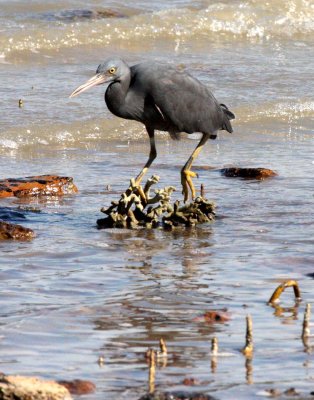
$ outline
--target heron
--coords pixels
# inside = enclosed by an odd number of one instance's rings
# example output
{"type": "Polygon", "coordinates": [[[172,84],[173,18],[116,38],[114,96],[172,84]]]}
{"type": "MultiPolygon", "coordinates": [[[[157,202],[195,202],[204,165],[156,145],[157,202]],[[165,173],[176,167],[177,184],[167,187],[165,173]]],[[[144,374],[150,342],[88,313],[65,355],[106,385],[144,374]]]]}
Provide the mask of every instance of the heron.
{"type": "Polygon", "coordinates": [[[150,142],[150,150],[148,160],[135,179],[135,184],[139,185],[143,177],[157,156],[155,140],[155,131],[167,131],[173,139],[179,139],[181,131],[190,134],[198,132],[202,134],[200,141],[181,170],[181,180],[184,203],[188,200],[190,195],[194,200],[196,193],[192,178],[199,176],[190,168],[208,139],[216,139],[218,130],[233,131],[230,121],[236,117],[225,104],[220,104],[209,89],[197,79],[181,69],[172,65],[149,62],[144,62],[131,66],[119,58],[112,58],[99,65],[94,76],[85,83],[73,91],[69,98],[74,97],[92,87],[98,85],[109,83],[104,96],[109,111],[119,117],[140,122],[145,126],[150,142]]]}

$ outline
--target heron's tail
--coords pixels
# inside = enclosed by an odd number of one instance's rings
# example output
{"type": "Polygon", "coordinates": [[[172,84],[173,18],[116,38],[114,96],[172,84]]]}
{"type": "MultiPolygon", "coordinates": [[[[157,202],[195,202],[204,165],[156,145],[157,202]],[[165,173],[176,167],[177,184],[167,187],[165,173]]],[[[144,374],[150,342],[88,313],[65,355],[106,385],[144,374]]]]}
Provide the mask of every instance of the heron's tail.
{"type": "Polygon", "coordinates": [[[220,104],[221,109],[223,110],[224,116],[222,127],[222,129],[227,131],[230,133],[234,132],[230,122],[230,120],[231,120],[235,119],[235,115],[231,112],[225,104],[220,104]]]}

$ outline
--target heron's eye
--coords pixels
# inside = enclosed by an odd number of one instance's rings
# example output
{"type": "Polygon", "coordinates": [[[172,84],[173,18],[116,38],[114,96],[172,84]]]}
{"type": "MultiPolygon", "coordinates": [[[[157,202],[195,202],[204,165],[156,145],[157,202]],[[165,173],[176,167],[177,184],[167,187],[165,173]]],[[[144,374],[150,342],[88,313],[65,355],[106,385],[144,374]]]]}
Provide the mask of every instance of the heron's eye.
{"type": "Polygon", "coordinates": [[[116,72],[116,68],[115,67],[111,67],[108,71],[110,74],[114,74],[116,72]]]}

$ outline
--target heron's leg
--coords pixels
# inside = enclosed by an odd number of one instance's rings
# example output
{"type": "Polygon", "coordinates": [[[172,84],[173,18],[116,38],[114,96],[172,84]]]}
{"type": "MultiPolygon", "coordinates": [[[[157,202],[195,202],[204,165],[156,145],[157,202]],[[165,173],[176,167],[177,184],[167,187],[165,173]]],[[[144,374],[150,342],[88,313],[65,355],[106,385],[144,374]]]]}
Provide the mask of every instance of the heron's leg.
{"type": "Polygon", "coordinates": [[[194,160],[196,159],[202,148],[210,137],[209,134],[204,133],[201,140],[200,141],[188,160],[184,166],[181,171],[181,180],[182,188],[183,188],[182,192],[184,196],[184,201],[185,203],[188,199],[189,195],[189,188],[191,192],[192,201],[194,199],[196,194],[194,185],[191,178],[199,176],[194,172],[190,170],[190,169],[194,160]]]}
{"type": "Polygon", "coordinates": [[[148,160],[143,168],[136,178],[135,177],[135,182],[137,185],[140,184],[143,177],[144,176],[154,160],[157,156],[154,134],[154,129],[149,129],[151,128],[146,127],[147,132],[149,136],[150,142],[150,151],[148,160]]]}

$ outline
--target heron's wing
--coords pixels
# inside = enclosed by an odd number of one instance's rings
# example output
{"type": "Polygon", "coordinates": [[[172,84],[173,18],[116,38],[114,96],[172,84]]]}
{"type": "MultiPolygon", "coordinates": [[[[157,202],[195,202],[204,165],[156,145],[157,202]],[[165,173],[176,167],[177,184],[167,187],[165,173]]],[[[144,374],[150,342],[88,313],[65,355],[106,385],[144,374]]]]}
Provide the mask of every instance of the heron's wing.
{"type": "Polygon", "coordinates": [[[159,79],[153,79],[150,83],[150,94],[163,117],[168,119],[179,131],[190,133],[195,132],[202,132],[213,133],[218,130],[223,128],[224,116],[224,112],[211,92],[201,83],[189,75],[180,71],[172,69],[159,72],[159,79]]]}

